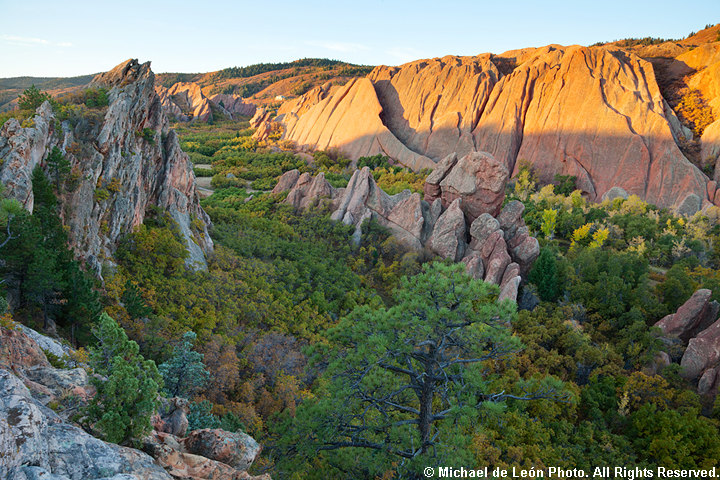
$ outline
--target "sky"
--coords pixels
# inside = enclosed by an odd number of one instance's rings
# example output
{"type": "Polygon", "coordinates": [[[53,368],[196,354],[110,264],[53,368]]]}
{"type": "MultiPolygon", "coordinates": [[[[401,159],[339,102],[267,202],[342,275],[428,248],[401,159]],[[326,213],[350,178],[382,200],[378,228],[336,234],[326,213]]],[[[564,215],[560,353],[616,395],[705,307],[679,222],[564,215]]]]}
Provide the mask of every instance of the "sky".
{"type": "Polygon", "coordinates": [[[499,53],[513,49],[551,44],[588,44],[630,37],[682,38],[706,25],[720,22],[720,0],[674,1],[559,0],[429,1],[422,0],[304,1],[267,0],[239,1],[207,0],[203,2],[135,0],[117,1],[0,0],[0,78],[20,76],[73,76],[106,71],[130,57],[152,62],[153,71],[195,73],[266,62],[280,62],[309,57],[331,58],[366,65],[397,65],[416,59],[450,55],[475,55],[486,52],[499,53]]]}

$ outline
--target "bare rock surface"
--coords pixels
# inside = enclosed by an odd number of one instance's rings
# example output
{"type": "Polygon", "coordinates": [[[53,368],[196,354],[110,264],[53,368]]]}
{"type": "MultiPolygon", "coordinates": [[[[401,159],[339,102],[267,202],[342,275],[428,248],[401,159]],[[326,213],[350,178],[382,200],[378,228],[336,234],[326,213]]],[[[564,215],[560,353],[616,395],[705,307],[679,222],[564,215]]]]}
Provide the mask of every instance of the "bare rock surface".
{"type": "MultiPolygon", "coordinates": [[[[507,52],[496,56],[486,54],[473,57],[447,57],[414,61],[397,67],[376,67],[366,78],[354,79],[335,91],[319,88],[281,107],[278,119],[285,127],[284,137],[300,146],[317,149],[338,148],[351,158],[381,154],[415,170],[431,167],[453,153],[461,158],[473,152],[486,151],[511,173],[517,173],[520,159],[531,163],[542,182],[550,183],[556,174],[577,176],[579,188],[592,200],[599,200],[614,187],[663,207],[703,208],[710,203],[705,189],[708,178],[683,155],[676,142],[677,120],[660,93],[651,64],[634,54],[612,47],[551,46],[507,52]],[[696,195],[699,201],[684,199],[690,194],[696,195]]],[[[715,52],[695,52],[707,72],[693,78],[700,90],[712,92],[717,76],[706,62],[713,62],[715,52]]],[[[426,194],[426,201],[436,195],[440,179],[433,179],[426,194]]],[[[708,136],[706,155],[714,151],[708,136]]],[[[706,94],[714,107],[717,94],[706,94]]],[[[446,207],[454,198],[446,198],[446,207]]]]}
{"type": "Polygon", "coordinates": [[[677,312],[666,316],[656,323],[655,326],[660,328],[665,335],[670,336],[674,336],[686,341],[695,336],[699,332],[710,326],[717,318],[720,306],[715,302],[710,301],[712,293],[709,289],[699,289],[682,305],[678,308],[677,312]]]}

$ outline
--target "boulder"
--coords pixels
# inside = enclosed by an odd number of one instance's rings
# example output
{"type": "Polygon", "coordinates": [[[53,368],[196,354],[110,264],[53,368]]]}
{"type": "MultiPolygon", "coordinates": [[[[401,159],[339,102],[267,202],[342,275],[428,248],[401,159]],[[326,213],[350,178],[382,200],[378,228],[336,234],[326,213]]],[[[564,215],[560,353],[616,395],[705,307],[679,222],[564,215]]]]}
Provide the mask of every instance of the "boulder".
{"type": "Polygon", "coordinates": [[[153,416],[152,421],[153,427],[156,431],[180,437],[185,436],[189,425],[187,414],[189,414],[189,403],[187,399],[176,397],[168,399],[161,398],[161,403],[157,415],[153,416]]]}
{"type": "Polygon", "coordinates": [[[294,169],[289,171],[282,174],[279,179],[272,191],[273,195],[291,190],[296,184],[300,176],[298,169],[294,169]]]}
{"type": "Polygon", "coordinates": [[[435,224],[433,231],[427,243],[428,248],[436,253],[443,258],[448,258],[454,261],[460,261],[463,257],[466,249],[465,238],[466,229],[465,220],[461,206],[463,201],[457,197],[442,214],[435,224]]]}
{"type": "Polygon", "coordinates": [[[713,389],[716,383],[717,371],[715,368],[710,368],[703,373],[698,382],[698,394],[703,395],[710,393],[713,389]]]}
{"type": "Polygon", "coordinates": [[[471,222],[485,212],[497,217],[505,195],[505,188],[509,175],[507,167],[504,163],[495,159],[491,154],[484,152],[472,152],[459,159],[440,182],[441,196],[444,207],[450,204],[457,198],[463,198],[463,211],[471,222]]]}
{"type": "Polygon", "coordinates": [[[538,258],[540,251],[539,243],[537,239],[528,235],[526,226],[525,231],[521,232],[522,228],[518,230],[518,235],[511,240],[511,245],[517,244],[514,240],[519,237],[520,243],[515,246],[511,247],[510,252],[513,261],[519,265],[521,273],[524,275],[529,271],[534,261],[538,258]]]}
{"type": "Polygon", "coordinates": [[[706,368],[716,365],[720,360],[720,321],[717,321],[709,327],[698,334],[696,338],[691,338],[681,360],[681,374],[684,378],[691,379],[695,379],[699,377],[706,368]]]}
{"type": "Polygon", "coordinates": [[[482,247],[490,236],[492,234],[500,229],[500,222],[487,212],[477,217],[471,224],[470,229],[471,241],[470,243],[471,247],[477,249],[482,247]]]}
{"type": "Polygon", "coordinates": [[[475,279],[482,280],[484,277],[484,267],[483,263],[482,258],[479,252],[470,249],[466,255],[462,260],[463,263],[465,263],[465,269],[467,274],[471,277],[475,279]]]}
{"type": "Polygon", "coordinates": [[[501,287],[500,292],[498,297],[498,301],[500,301],[508,299],[514,302],[517,302],[518,291],[521,280],[521,276],[515,276],[506,281],[501,287]]]}
{"type": "Polygon", "coordinates": [[[515,236],[517,232],[518,228],[526,226],[521,216],[526,208],[523,203],[517,200],[514,200],[507,203],[502,209],[497,218],[500,227],[504,232],[504,236],[506,241],[515,236]]]}
{"type": "Polygon", "coordinates": [[[687,341],[701,331],[705,329],[713,323],[717,318],[720,307],[716,302],[711,302],[710,299],[712,292],[707,289],[699,289],[682,305],[678,309],[676,313],[667,315],[654,325],[660,328],[664,335],[677,337],[684,341],[687,341]]]}
{"type": "Polygon", "coordinates": [[[261,450],[261,446],[249,435],[242,433],[233,433],[218,429],[204,429],[193,431],[182,441],[188,452],[221,462],[241,471],[246,471],[251,465],[261,450]]]}
{"type": "Polygon", "coordinates": [[[456,152],[452,152],[440,161],[427,178],[424,185],[424,200],[430,203],[441,197],[441,189],[440,184],[457,162],[458,158],[456,152]]]}
{"type": "Polygon", "coordinates": [[[496,240],[493,248],[486,262],[485,275],[484,281],[500,285],[506,269],[512,260],[507,251],[507,248],[504,239],[500,236],[495,236],[496,240]]]}

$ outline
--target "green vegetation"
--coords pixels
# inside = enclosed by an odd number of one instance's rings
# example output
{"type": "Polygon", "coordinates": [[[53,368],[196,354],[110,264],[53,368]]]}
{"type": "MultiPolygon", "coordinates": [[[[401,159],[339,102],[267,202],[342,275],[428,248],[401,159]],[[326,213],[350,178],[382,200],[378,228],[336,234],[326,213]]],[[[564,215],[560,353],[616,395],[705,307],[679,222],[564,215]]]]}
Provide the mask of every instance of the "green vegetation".
{"type": "Polygon", "coordinates": [[[5,222],[10,222],[9,237],[6,230],[0,242],[0,258],[3,262],[0,272],[5,280],[4,287],[13,289],[17,292],[19,304],[15,312],[16,318],[37,328],[38,323],[45,329],[55,325],[63,329],[68,337],[74,340],[87,341],[90,333],[89,329],[100,313],[101,305],[91,276],[82,271],[72,252],[68,247],[68,237],[58,215],[57,201],[52,185],[39,166],[33,173],[34,212],[32,216],[12,202],[2,201],[6,211],[5,222]]]}
{"type": "Polygon", "coordinates": [[[93,332],[97,340],[97,347],[90,349],[90,365],[94,372],[106,378],[92,376],[91,381],[98,391],[84,411],[84,420],[108,442],[137,445],[142,437],[151,431],[150,419],[157,409],[157,394],[162,381],[154,362],[143,358],[136,342],[129,340],[124,330],[111,318],[106,314],[102,314],[93,332]]]}
{"type": "Polygon", "coordinates": [[[203,355],[192,350],[197,335],[193,331],[189,331],[184,334],[180,343],[176,346],[170,359],[158,367],[164,382],[164,392],[170,397],[176,397],[191,398],[201,390],[207,383],[210,375],[203,363],[203,355]]]}
{"type": "Polygon", "coordinates": [[[348,67],[359,67],[356,65],[348,64],[337,60],[310,58],[304,58],[293,62],[277,63],[266,63],[256,64],[244,67],[234,67],[223,69],[216,74],[218,78],[243,78],[250,77],[264,73],[295,67],[316,67],[327,68],[339,66],[348,67]]]}

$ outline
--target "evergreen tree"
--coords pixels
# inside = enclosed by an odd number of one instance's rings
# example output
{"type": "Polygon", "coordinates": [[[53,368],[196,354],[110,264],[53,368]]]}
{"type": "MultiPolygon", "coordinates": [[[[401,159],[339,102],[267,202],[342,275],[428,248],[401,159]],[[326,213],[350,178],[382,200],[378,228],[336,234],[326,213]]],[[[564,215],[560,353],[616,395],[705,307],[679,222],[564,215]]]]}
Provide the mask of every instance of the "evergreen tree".
{"type": "Polygon", "coordinates": [[[190,398],[205,386],[209,380],[210,375],[203,363],[203,355],[192,350],[195,341],[197,336],[194,332],[188,331],[183,335],[181,343],[175,347],[172,357],[166,362],[159,366],[159,370],[164,380],[165,386],[165,393],[173,397],[179,397],[190,398]]]}
{"type": "Polygon", "coordinates": [[[479,420],[479,411],[486,407],[495,410],[498,403],[508,399],[556,398],[558,382],[543,382],[533,387],[526,385],[515,394],[492,384],[496,377],[491,373],[502,360],[513,356],[522,349],[520,342],[510,331],[509,322],[514,319],[516,306],[512,301],[496,302],[497,286],[474,280],[464,274],[463,265],[425,264],[424,272],[413,277],[405,277],[394,295],[395,307],[373,310],[365,306],[357,308],[330,331],[330,343],[343,346],[336,352],[324,352],[317,358],[334,358],[319,383],[325,386],[318,401],[304,403],[293,428],[301,428],[297,435],[313,438],[312,450],[330,451],[355,447],[373,455],[377,464],[401,461],[410,471],[437,463],[444,465],[460,462],[467,439],[460,434],[457,422],[465,424],[479,420]]]}
{"type": "Polygon", "coordinates": [[[47,158],[47,165],[55,182],[55,187],[58,194],[62,193],[61,187],[68,173],[70,173],[71,169],[70,163],[58,147],[54,147],[47,158]]]}
{"type": "Polygon", "coordinates": [[[123,329],[110,317],[103,312],[93,332],[97,339],[97,347],[90,348],[90,363],[95,372],[106,379],[95,376],[90,380],[97,389],[97,393],[85,409],[86,420],[109,442],[127,444],[139,439],[151,430],[150,419],[157,407],[157,396],[162,380],[155,364],[152,360],[145,360],[139,352],[139,348],[136,342],[129,340],[123,329]]]}
{"type": "Polygon", "coordinates": [[[532,269],[528,277],[529,282],[534,284],[537,288],[538,294],[543,301],[555,302],[562,293],[562,287],[559,280],[558,269],[558,264],[555,252],[551,249],[546,247],[541,249],[540,255],[534,264],[532,269]]]}
{"type": "Polygon", "coordinates": [[[23,110],[36,110],[40,105],[46,101],[54,102],[53,98],[46,92],[42,92],[33,84],[31,87],[23,91],[22,95],[18,99],[18,107],[23,110]]]}

